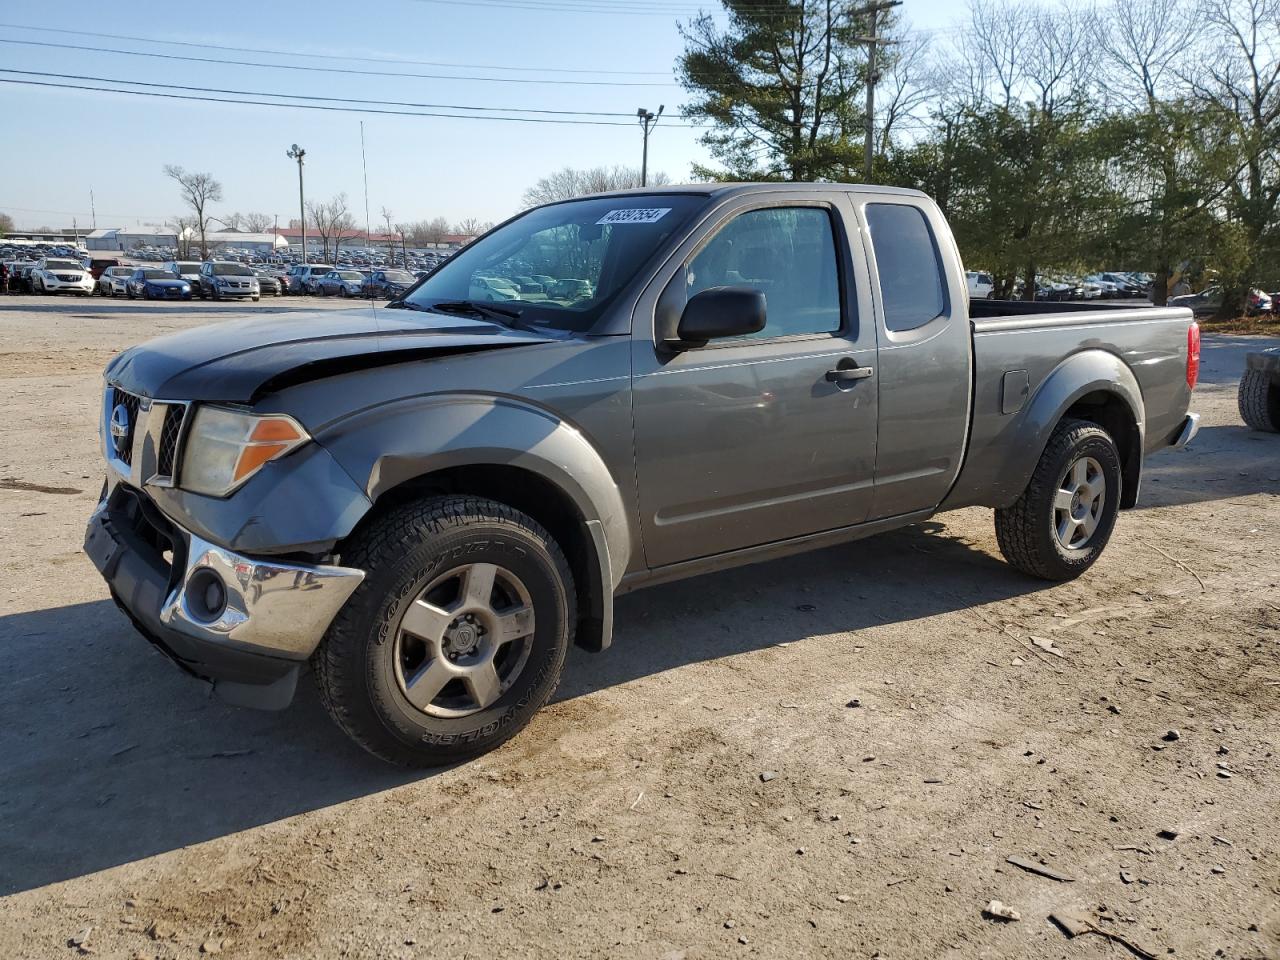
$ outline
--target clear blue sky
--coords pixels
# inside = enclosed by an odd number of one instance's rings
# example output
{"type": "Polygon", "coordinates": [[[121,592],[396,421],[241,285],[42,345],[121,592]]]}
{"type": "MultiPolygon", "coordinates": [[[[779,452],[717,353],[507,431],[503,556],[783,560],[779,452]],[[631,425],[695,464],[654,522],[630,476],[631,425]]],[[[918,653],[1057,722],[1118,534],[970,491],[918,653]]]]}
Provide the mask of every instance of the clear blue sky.
{"type": "MultiPolygon", "coordinates": [[[[55,9],[37,4],[7,6],[0,39],[76,46],[82,49],[0,43],[0,69],[323,97],[630,114],[582,119],[615,120],[624,126],[563,125],[311,111],[284,107],[191,102],[0,83],[0,116],[5,117],[0,152],[0,209],[25,227],[89,225],[92,189],[100,228],[159,221],[182,211],[174,186],[161,172],[167,162],[214,174],[224,185],[225,200],[214,213],[259,211],[278,216],[282,225],[297,214],[297,169],[284,153],[294,141],[307,149],[307,195],[321,200],[343,190],[363,223],[360,120],[365,124],[370,212],[376,224],[384,204],[402,221],[431,217],[501,220],[516,210],[522,193],[537,178],[562,166],[639,165],[642,138],[633,114],[640,105],[677,112],[684,96],[671,71],[682,46],[675,23],[698,10],[698,0],[391,0],[369,5],[331,0],[226,0],[212,5],[135,0],[107,5],[96,0],[60,0],[55,9]],[[191,57],[368,71],[501,78],[512,82],[379,76],[199,62],[108,52],[104,48],[191,57]],[[107,38],[102,34],[288,52],[266,54],[107,38]],[[465,67],[373,62],[386,59],[474,65],[465,67]],[[654,86],[603,85],[605,81],[654,86]]],[[[650,167],[686,182],[693,162],[708,159],[695,131],[664,120],[651,136],[650,167]]],[[[945,0],[906,0],[905,15],[917,28],[945,28],[960,11],[945,0]]],[[[111,84],[0,72],[0,78],[105,86],[111,84]]]]}

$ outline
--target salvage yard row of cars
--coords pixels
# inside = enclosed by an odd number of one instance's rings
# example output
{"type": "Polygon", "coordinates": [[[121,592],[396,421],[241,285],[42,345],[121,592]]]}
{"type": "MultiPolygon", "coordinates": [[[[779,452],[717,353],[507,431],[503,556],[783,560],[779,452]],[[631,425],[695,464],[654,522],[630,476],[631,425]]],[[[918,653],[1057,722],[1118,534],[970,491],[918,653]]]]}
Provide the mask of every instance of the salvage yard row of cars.
{"type": "Polygon", "coordinates": [[[10,292],[41,294],[56,294],[172,300],[211,299],[241,299],[260,300],[262,296],[305,295],[394,298],[404,293],[428,272],[387,269],[368,271],[337,269],[331,264],[298,264],[291,266],[252,265],[230,260],[190,261],[173,260],[159,265],[130,265],[115,259],[99,260],[62,256],[4,263],[10,292]]]}

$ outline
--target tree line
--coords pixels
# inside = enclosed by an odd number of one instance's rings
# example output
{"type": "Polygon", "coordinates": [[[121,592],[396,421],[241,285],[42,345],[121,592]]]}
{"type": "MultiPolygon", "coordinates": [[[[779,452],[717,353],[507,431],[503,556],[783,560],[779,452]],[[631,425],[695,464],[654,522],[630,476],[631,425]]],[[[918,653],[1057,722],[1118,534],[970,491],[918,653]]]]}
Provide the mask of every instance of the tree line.
{"type": "MultiPolygon", "coordinates": [[[[1280,0],[1117,0],[1104,6],[1040,6],[1003,0],[970,0],[967,16],[953,31],[913,32],[897,17],[881,15],[880,33],[895,41],[877,53],[874,181],[928,191],[948,215],[967,265],[991,272],[999,295],[1009,295],[1017,282],[1032,297],[1036,274],[1109,268],[1151,271],[1156,277],[1152,297],[1162,304],[1173,281],[1223,284],[1225,312],[1238,310],[1249,287],[1280,285],[1280,0]]],[[[827,0],[721,0],[727,26],[706,15],[680,25],[686,47],[676,69],[691,98],[684,112],[709,124],[702,141],[719,165],[694,169],[699,179],[862,180],[868,17],[860,4],[827,0]]]]}

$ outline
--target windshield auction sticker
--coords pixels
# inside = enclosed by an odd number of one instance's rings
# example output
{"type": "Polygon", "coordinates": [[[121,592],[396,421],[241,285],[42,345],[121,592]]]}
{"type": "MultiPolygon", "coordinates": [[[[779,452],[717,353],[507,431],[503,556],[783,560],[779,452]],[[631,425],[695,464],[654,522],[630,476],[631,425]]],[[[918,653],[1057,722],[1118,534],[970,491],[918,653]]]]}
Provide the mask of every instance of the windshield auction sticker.
{"type": "Polygon", "coordinates": [[[626,209],[612,210],[597,221],[597,225],[624,224],[649,224],[657,222],[670,212],[671,208],[634,208],[626,209]]]}

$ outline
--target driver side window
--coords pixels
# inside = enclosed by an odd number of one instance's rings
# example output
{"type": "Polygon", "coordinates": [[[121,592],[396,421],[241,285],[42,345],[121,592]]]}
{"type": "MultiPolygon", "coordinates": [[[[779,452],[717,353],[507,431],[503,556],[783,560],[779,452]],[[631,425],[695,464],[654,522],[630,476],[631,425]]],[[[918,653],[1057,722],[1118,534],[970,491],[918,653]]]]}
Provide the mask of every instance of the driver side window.
{"type": "Polygon", "coordinates": [[[690,262],[686,271],[687,294],[689,298],[706,289],[722,286],[748,286],[765,292],[767,320],[763,330],[738,339],[756,339],[838,332],[842,317],[838,266],[832,221],[826,208],[806,206],[762,209],[743,213],[724,226],[690,262]]]}

